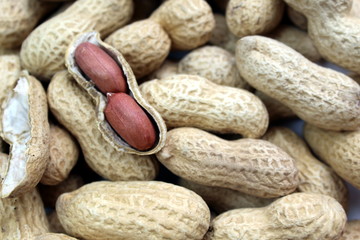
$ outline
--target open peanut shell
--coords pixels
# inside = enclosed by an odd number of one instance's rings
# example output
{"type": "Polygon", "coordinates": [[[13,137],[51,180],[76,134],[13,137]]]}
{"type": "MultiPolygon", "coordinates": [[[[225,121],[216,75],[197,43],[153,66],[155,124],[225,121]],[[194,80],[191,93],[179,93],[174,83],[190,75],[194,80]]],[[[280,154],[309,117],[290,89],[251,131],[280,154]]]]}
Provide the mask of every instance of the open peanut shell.
{"type": "Polygon", "coordinates": [[[0,136],[10,145],[9,156],[2,163],[0,175],[1,176],[0,193],[0,197],[13,197],[32,190],[40,180],[46,168],[49,158],[49,134],[48,111],[46,95],[45,91],[41,83],[25,71],[22,71],[15,87],[4,101],[1,107],[0,136]]]}
{"type": "Polygon", "coordinates": [[[65,63],[68,70],[81,87],[86,90],[89,95],[91,96],[97,107],[97,122],[99,129],[102,134],[103,138],[117,150],[140,155],[149,155],[157,152],[165,145],[166,131],[166,126],[164,121],[161,116],[142,96],[140,91],[134,74],[130,66],[120,52],[111,46],[103,42],[100,38],[99,32],[89,32],[78,35],[68,48],[65,57],[65,63]],[[114,59],[117,64],[119,65],[123,72],[129,89],[127,93],[129,95],[139,104],[148,116],[155,128],[157,135],[157,141],[151,149],[144,151],[139,151],[131,146],[116,133],[107,121],[105,117],[104,112],[107,102],[106,95],[101,92],[95,85],[92,80],[87,78],[80,69],[76,63],[75,58],[75,50],[82,42],[89,42],[98,46],[114,59]]]}

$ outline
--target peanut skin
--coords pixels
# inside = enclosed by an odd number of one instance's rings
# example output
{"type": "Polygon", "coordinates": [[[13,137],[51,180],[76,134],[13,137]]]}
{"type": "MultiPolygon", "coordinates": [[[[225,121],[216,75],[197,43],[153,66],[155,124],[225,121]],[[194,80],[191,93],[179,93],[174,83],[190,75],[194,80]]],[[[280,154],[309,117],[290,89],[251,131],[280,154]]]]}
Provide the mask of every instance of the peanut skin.
{"type": "Polygon", "coordinates": [[[135,101],[132,97],[126,94],[122,93],[117,93],[115,94],[108,94],[108,103],[105,109],[104,113],[108,122],[123,139],[130,145],[135,148],[139,150],[146,150],[151,148],[155,144],[156,138],[156,132],[154,127],[147,115],[135,101]]]}
{"type": "Polygon", "coordinates": [[[103,50],[99,47],[89,42],[84,42],[78,46],[75,52],[75,56],[76,62],[79,66],[82,71],[91,79],[100,90],[104,94],[108,93],[123,92],[127,92],[127,86],[124,75],[122,71],[115,61],[103,50]]]}

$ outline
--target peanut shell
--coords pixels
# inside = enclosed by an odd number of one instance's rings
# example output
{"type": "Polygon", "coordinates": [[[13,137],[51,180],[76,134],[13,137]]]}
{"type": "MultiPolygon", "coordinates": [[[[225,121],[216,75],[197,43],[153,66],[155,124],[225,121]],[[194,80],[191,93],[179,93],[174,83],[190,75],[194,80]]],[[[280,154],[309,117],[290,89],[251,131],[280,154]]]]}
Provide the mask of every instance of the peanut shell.
{"type": "Polygon", "coordinates": [[[50,124],[50,135],[49,150],[50,158],[45,171],[41,179],[41,183],[47,185],[55,185],[60,183],[66,179],[78,160],[79,154],[79,148],[76,141],[70,134],[66,129],[58,125],[50,124]]]}
{"type": "Polygon", "coordinates": [[[192,51],[179,61],[178,68],[178,73],[181,74],[197,75],[205,78],[217,84],[227,86],[241,88],[247,88],[248,86],[247,82],[241,77],[237,69],[234,54],[231,53],[219,47],[215,46],[205,46],[200,48],[199,48],[192,51]]]}
{"type": "Polygon", "coordinates": [[[161,116],[142,96],[135,77],[129,65],[122,55],[115,49],[109,45],[101,41],[99,34],[95,32],[90,32],[79,35],[70,45],[65,56],[67,69],[77,82],[89,95],[95,103],[97,108],[95,117],[97,118],[98,127],[104,139],[118,151],[141,155],[149,155],[155,153],[161,149],[165,143],[166,131],[166,126],[161,116]],[[76,47],[83,42],[90,42],[99,46],[105,51],[118,63],[122,70],[126,79],[129,90],[128,94],[139,104],[149,117],[154,125],[157,136],[157,141],[151,149],[143,151],[140,151],[134,148],[127,143],[117,134],[106,120],[105,117],[104,112],[107,102],[106,96],[99,91],[91,80],[89,81],[81,72],[75,61],[74,54],[76,47]]]}
{"type": "Polygon", "coordinates": [[[215,240],[219,239],[236,240],[240,239],[253,240],[267,240],[271,239],[282,240],[287,240],[291,239],[296,240],[332,240],[340,238],[346,222],[346,216],[345,212],[339,203],[334,199],[325,195],[305,193],[294,193],[279,199],[266,207],[260,208],[250,208],[231,210],[220,215],[213,220],[209,231],[203,240],[215,240]]]}
{"type": "Polygon", "coordinates": [[[275,40],[260,36],[247,36],[238,41],[236,52],[237,66],[242,76],[249,84],[273,98],[279,101],[291,109],[297,116],[305,121],[322,128],[336,131],[345,130],[355,130],[360,127],[360,86],[350,78],[343,74],[334,70],[325,68],[313,63],[289,47],[275,40]]]}
{"type": "Polygon", "coordinates": [[[296,166],[299,170],[299,179],[300,183],[298,187],[298,192],[316,193],[330,196],[337,200],[345,209],[347,209],[348,201],[348,191],[342,179],[335,173],[333,169],[324,164],[314,157],[311,153],[305,142],[292,131],[290,129],[283,127],[273,127],[267,131],[267,132],[263,137],[263,139],[273,143],[285,151],[292,157],[295,159],[296,166]]]}
{"type": "Polygon", "coordinates": [[[0,3],[0,10],[1,14],[0,21],[0,44],[1,48],[14,49],[20,47],[23,41],[37,24],[39,20],[52,10],[57,6],[56,4],[43,2],[36,0],[2,0],[0,3]]]}
{"type": "Polygon", "coordinates": [[[159,8],[154,11],[150,17],[150,19],[159,23],[170,37],[172,44],[172,49],[181,50],[189,50],[200,46],[206,43],[210,39],[213,28],[214,30],[215,22],[211,8],[205,0],[171,0],[163,3],[159,8]]]}
{"type": "Polygon", "coordinates": [[[92,99],[85,90],[80,87],[67,71],[63,71],[56,74],[51,81],[48,88],[48,99],[50,110],[61,124],[66,127],[69,131],[78,141],[84,155],[85,160],[94,171],[106,179],[115,180],[147,180],[154,179],[157,173],[157,164],[151,156],[141,156],[117,151],[115,148],[104,139],[97,125],[96,112],[96,107],[92,99]]]}
{"type": "Polygon", "coordinates": [[[246,137],[255,138],[261,137],[266,131],[268,124],[268,114],[264,105],[256,96],[246,90],[225,86],[218,85],[204,78],[194,75],[179,74],[165,79],[148,81],[140,85],[140,89],[144,97],[161,115],[164,119],[168,128],[181,127],[195,127],[219,133],[233,133],[240,134],[246,137]]]}
{"type": "Polygon", "coordinates": [[[68,233],[76,237],[87,239],[99,240],[105,239],[120,240],[151,239],[155,240],[160,239],[172,239],[183,240],[202,239],[208,229],[210,220],[210,212],[206,204],[201,197],[189,190],[169,183],[151,181],[143,182],[136,181],[124,182],[109,182],[104,181],[90,183],[75,191],[61,195],[57,203],[56,208],[60,222],[68,233]]]}
{"type": "Polygon", "coordinates": [[[48,232],[49,231],[47,218],[46,217],[45,210],[40,196],[35,188],[33,188],[28,192],[21,195],[21,196],[12,198],[0,199],[0,224],[1,228],[0,235],[0,239],[7,240],[33,239],[37,236],[48,232]]]}
{"type": "Polygon", "coordinates": [[[130,0],[77,0],[64,10],[43,23],[33,30],[29,36],[25,40],[22,45],[20,54],[22,67],[43,81],[49,81],[56,72],[66,69],[64,63],[64,55],[70,43],[78,34],[90,31],[99,31],[104,37],[125,24],[129,21],[133,12],[133,2],[130,0]]]}
{"type": "Polygon", "coordinates": [[[15,88],[2,105],[2,119],[0,122],[1,136],[10,146],[10,153],[2,173],[1,197],[17,196],[34,188],[40,180],[46,168],[49,158],[49,134],[48,109],[45,90],[39,81],[25,71],[22,72],[15,88]]]}
{"type": "Polygon", "coordinates": [[[139,78],[146,76],[159,68],[169,54],[171,45],[171,40],[160,24],[149,19],[138,21],[128,25],[114,32],[104,40],[106,43],[112,46],[122,54],[130,66],[136,77],[139,78]]]}
{"type": "Polygon", "coordinates": [[[360,17],[355,17],[350,13],[353,4],[353,0],[330,1],[326,0],[308,1],[310,0],[285,0],[286,3],[295,10],[305,15],[308,21],[308,32],[315,46],[323,58],[344,68],[357,73],[360,74],[360,51],[359,47],[360,35],[360,17]]]}
{"type": "Polygon", "coordinates": [[[253,139],[242,139],[234,141],[227,141],[200,129],[192,128],[177,128],[169,131],[167,135],[167,140],[163,149],[156,154],[159,161],[174,174],[191,181],[208,186],[228,188],[242,192],[254,196],[266,198],[272,198],[288,194],[294,191],[297,187],[299,183],[298,178],[298,171],[295,165],[295,161],[286,153],[275,145],[265,140],[253,139]]]}
{"type": "Polygon", "coordinates": [[[305,139],[310,146],[310,147],[317,156],[331,166],[332,169],[342,178],[360,190],[360,147],[359,143],[360,139],[360,131],[344,132],[340,132],[325,130],[321,129],[307,123],[304,128],[304,135],[305,139]]]}

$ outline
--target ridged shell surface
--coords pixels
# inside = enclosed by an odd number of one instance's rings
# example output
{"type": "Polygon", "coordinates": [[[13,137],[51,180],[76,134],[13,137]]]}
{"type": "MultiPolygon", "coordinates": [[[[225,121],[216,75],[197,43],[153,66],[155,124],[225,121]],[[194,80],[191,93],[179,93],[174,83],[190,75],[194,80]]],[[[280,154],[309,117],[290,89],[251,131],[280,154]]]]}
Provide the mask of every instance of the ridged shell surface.
{"type": "Polygon", "coordinates": [[[246,193],[252,195],[265,198],[271,198],[285,195],[294,191],[299,184],[298,177],[298,171],[292,158],[282,150],[275,145],[265,140],[253,139],[242,139],[234,141],[227,141],[200,129],[192,128],[176,128],[168,132],[167,141],[164,148],[156,155],[159,161],[172,172],[177,175],[190,181],[205,185],[228,188],[246,193]]]}
{"type": "Polygon", "coordinates": [[[104,181],[102,182],[95,182],[88,184],[73,192],[61,195],[57,203],[56,208],[59,219],[67,232],[74,236],[90,240],[103,240],[107,239],[118,240],[152,239],[152,240],[163,239],[191,240],[202,239],[208,229],[210,220],[210,212],[206,204],[201,197],[189,190],[169,183],[151,181],[149,182],[108,182],[104,181]]]}
{"type": "Polygon", "coordinates": [[[181,127],[195,127],[210,131],[222,133],[234,133],[241,134],[246,137],[257,138],[262,136],[266,131],[268,124],[268,114],[266,109],[262,102],[254,95],[246,90],[230,87],[218,85],[204,78],[194,75],[179,74],[165,79],[148,81],[140,85],[140,89],[144,97],[161,115],[165,121],[168,128],[181,127]]]}

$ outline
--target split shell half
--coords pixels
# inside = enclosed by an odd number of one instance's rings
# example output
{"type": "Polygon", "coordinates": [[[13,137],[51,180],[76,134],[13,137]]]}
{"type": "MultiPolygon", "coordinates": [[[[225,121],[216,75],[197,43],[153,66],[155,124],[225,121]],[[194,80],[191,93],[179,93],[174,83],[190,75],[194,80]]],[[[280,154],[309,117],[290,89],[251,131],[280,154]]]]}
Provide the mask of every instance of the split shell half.
{"type": "Polygon", "coordinates": [[[80,86],[85,89],[94,101],[97,107],[97,120],[99,129],[102,134],[103,138],[117,150],[140,155],[149,155],[157,152],[164,146],[167,131],[165,123],[160,114],[143,98],[139,89],[137,81],[130,66],[120,52],[111,46],[103,42],[100,38],[99,32],[88,32],[77,36],[75,40],[70,44],[65,57],[65,63],[68,69],[68,70],[80,86]],[[89,42],[98,46],[113,58],[123,71],[129,89],[128,94],[135,99],[135,100],[147,114],[154,125],[157,135],[157,140],[154,146],[150,150],[144,151],[140,151],[132,147],[127,143],[117,134],[106,120],[105,117],[104,112],[107,102],[106,96],[100,92],[93,82],[85,77],[76,63],[75,58],[75,50],[82,42],[89,42]]]}

